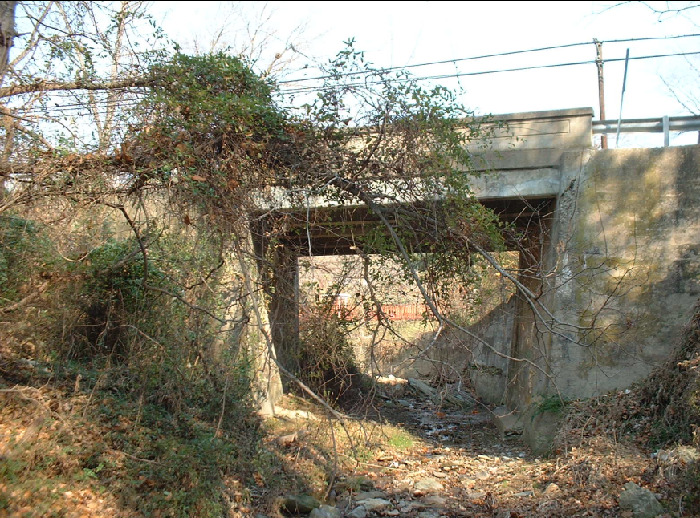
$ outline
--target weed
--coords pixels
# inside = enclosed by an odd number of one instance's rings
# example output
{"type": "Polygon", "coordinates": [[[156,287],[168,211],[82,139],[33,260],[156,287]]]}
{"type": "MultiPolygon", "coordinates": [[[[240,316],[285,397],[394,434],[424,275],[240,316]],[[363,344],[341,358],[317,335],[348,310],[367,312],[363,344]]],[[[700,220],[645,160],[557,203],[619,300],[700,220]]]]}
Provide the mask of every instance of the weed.
{"type": "Polygon", "coordinates": [[[414,441],[410,434],[404,431],[400,430],[389,434],[388,443],[395,448],[400,449],[406,449],[411,447],[414,445],[414,441]]]}
{"type": "Polygon", "coordinates": [[[13,482],[17,480],[20,473],[26,468],[26,464],[22,461],[6,457],[2,456],[4,457],[0,457],[0,478],[8,481],[13,482]]]}
{"type": "Polygon", "coordinates": [[[357,445],[354,450],[354,454],[353,456],[356,461],[361,462],[368,462],[373,459],[374,455],[373,449],[365,445],[357,445]]]}
{"type": "Polygon", "coordinates": [[[570,401],[557,395],[551,395],[542,400],[540,404],[538,405],[532,418],[534,418],[545,413],[561,414],[570,403],[570,401]]]}

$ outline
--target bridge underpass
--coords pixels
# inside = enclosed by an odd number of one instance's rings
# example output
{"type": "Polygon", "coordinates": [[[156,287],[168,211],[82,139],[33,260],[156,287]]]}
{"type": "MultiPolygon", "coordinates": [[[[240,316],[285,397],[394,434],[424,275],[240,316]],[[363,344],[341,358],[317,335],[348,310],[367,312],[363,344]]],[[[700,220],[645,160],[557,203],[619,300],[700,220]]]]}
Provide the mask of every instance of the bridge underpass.
{"type": "MultiPolygon", "coordinates": [[[[378,232],[386,239],[390,239],[387,229],[378,216],[365,207],[338,207],[334,208],[315,208],[309,211],[281,211],[257,220],[252,232],[255,237],[256,255],[270,259],[268,293],[270,298],[269,315],[272,336],[279,360],[291,371],[295,367],[286,352],[294,350],[299,337],[300,296],[299,291],[299,257],[312,257],[352,255],[366,257],[376,253],[367,237],[378,232]]],[[[537,282],[541,277],[539,270],[543,247],[548,246],[551,221],[556,201],[551,198],[481,200],[482,204],[495,213],[503,224],[503,241],[506,251],[516,251],[519,255],[519,281],[538,294],[541,290],[537,282]]],[[[415,232],[401,241],[410,254],[431,253],[431,246],[435,238],[429,228],[414,228],[415,232]]],[[[382,211],[389,224],[394,224],[404,206],[384,207],[382,211]]],[[[503,330],[504,335],[511,334],[514,330],[503,330]]]]}
{"type": "MultiPolygon", "coordinates": [[[[501,356],[476,348],[475,360],[490,368],[473,380],[478,394],[491,402],[522,410],[545,395],[557,392],[569,398],[588,397],[625,387],[649,373],[666,355],[700,293],[700,148],[693,146],[677,148],[633,150],[593,150],[592,109],[505,115],[508,126],[482,161],[490,172],[474,180],[472,187],[477,199],[528,236],[529,244],[506,237],[507,248],[520,251],[521,271],[536,267],[541,275],[523,276],[530,291],[543,294],[541,301],[548,309],[547,322],[535,319],[525,303],[516,302],[514,323],[494,345],[501,356]],[[528,361],[510,361],[502,355],[528,361]]],[[[378,219],[365,206],[338,206],[320,199],[307,199],[303,205],[287,206],[281,201],[260,209],[267,217],[257,219],[253,232],[257,256],[273,256],[274,267],[269,271],[270,317],[275,344],[282,352],[286,341],[298,336],[298,257],[368,253],[362,247],[362,237],[378,227],[378,219]]],[[[430,242],[428,233],[409,243],[418,253],[430,242]]]]}

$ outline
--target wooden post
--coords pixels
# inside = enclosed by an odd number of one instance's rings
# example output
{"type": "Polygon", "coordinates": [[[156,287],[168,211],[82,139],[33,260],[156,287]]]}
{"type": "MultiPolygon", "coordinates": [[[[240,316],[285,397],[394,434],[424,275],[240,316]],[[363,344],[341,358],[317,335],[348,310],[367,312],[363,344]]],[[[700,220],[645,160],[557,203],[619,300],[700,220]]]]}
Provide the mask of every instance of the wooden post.
{"type": "MultiPolygon", "coordinates": [[[[596,47],[596,63],[598,75],[599,95],[599,105],[600,107],[599,120],[605,120],[605,111],[604,88],[603,62],[602,51],[602,42],[600,42],[594,38],[593,41],[596,47]]],[[[608,149],[607,137],[604,133],[601,137],[601,149],[608,149]]]]}

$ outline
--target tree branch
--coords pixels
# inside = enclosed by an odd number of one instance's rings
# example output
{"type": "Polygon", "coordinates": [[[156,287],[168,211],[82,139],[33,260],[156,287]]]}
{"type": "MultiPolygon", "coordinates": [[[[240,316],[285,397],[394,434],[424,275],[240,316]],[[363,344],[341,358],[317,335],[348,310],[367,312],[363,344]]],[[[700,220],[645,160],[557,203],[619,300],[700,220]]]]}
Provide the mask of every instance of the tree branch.
{"type": "Polygon", "coordinates": [[[59,82],[37,81],[33,83],[21,85],[16,85],[0,88],[0,98],[4,98],[22,94],[38,92],[63,91],[83,90],[92,91],[124,89],[150,86],[154,81],[154,77],[134,77],[132,78],[102,83],[94,83],[85,81],[63,82],[59,82]]]}

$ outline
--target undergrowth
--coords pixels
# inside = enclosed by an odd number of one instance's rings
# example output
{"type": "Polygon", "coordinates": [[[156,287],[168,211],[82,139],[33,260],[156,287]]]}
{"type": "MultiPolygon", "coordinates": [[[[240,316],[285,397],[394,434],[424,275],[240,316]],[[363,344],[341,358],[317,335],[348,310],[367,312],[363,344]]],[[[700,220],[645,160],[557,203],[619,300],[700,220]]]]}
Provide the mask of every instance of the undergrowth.
{"type": "MultiPolygon", "coordinates": [[[[104,373],[64,369],[61,376],[47,370],[43,377],[25,367],[27,378],[23,386],[3,384],[2,422],[9,439],[4,445],[0,466],[4,481],[0,485],[0,507],[10,515],[49,516],[55,510],[57,516],[67,509],[77,512],[83,504],[71,498],[81,492],[86,499],[105,514],[119,515],[134,512],[155,516],[222,516],[227,508],[225,480],[230,476],[252,479],[252,465],[260,439],[260,426],[252,414],[241,415],[239,403],[228,400],[231,409],[219,426],[213,416],[194,411],[207,407],[192,398],[190,411],[171,412],[156,402],[145,402],[146,398],[134,398],[129,392],[119,388],[118,380],[112,378],[106,383],[104,373]],[[36,489],[43,487],[51,489],[46,495],[36,489]],[[43,511],[37,514],[36,505],[42,506],[43,511]]],[[[5,362],[3,370],[11,367],[5,362]]]]}
{"type": "Polygon", "coordinates": [[[634,448],[648,456],[653,454],[658,458],[655,470],[645,473],[645,480],[665,489],[671,498],[680,502],[679,507],[696,516],[700,511],[700,461],[674,452],[689,447],[697,451],[700,446],[700,371],[700,302],[695,307],[691,318],[681,335],[671,355],[644,380],[626,391],[585,400],[569,402],[565,422],[556,439],[556,449],[562,453],[599,450],[602,443],[617,457],[621,448],[634,448]]]}
{"type": "Polygon", "coordinates": [[[223,516],[238,497],[227,495],[231,476],[252,483],[262,435],[251,383],[251,361],[241,340],[241,317],[235,319],[228,301],[232,287],[220,263],[221,240],[217,235],[195,235],[177,227],[163,228],[141,237],[150,243],[146,262],[137,239],[106,232],[89,235],[70,234],[71,223],[52,231],[27,217],[13,216],[0,218],[0,312],[6,324],[0,330],[0,407],[2,427],[0,451],[0,516],[62,516],[91,511],[96,515],[223,516]],[[200,272],[208,272],[205,284],[200,272]]]}

